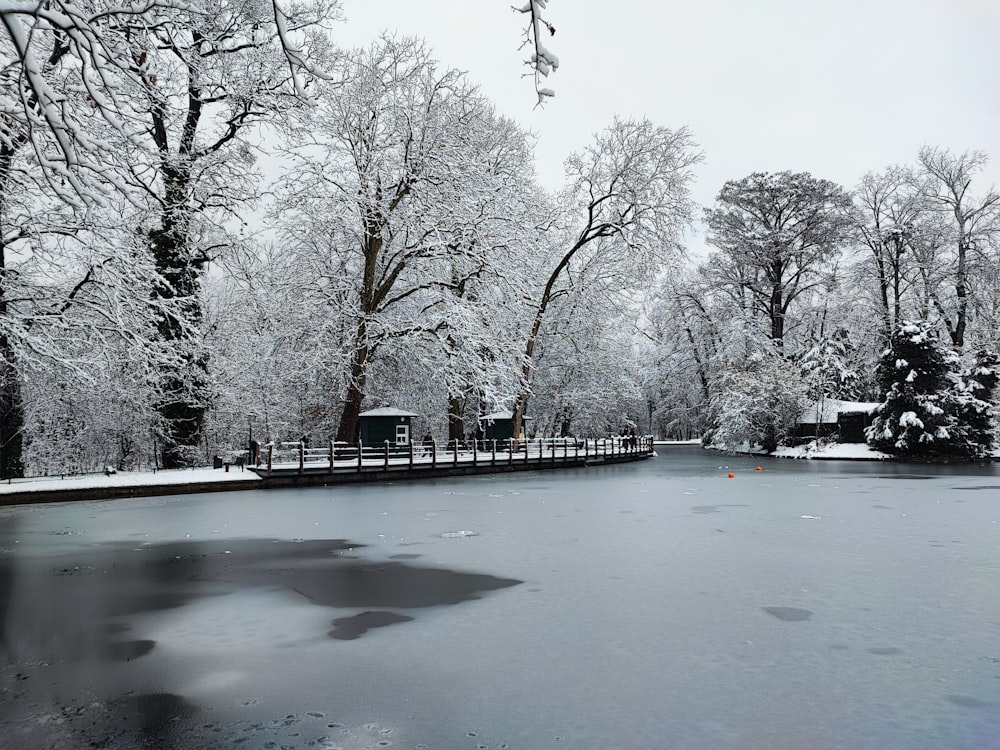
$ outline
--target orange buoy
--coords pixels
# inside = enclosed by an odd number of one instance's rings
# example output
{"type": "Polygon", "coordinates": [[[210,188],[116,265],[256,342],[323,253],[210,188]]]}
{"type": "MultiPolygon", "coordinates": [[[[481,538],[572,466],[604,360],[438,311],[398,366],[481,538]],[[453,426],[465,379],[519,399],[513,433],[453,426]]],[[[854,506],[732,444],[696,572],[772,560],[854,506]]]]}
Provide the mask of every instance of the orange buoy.
{"type": "Polygon", "coordinates": [[[762,471],[762,467],[758,465],[755,469],[757,471],[762,471]]]}
{"type": "Polygon", "coordinates": [[[728,474],[728,478],[734,478],[734,472],[729,472],[728,474]]]}

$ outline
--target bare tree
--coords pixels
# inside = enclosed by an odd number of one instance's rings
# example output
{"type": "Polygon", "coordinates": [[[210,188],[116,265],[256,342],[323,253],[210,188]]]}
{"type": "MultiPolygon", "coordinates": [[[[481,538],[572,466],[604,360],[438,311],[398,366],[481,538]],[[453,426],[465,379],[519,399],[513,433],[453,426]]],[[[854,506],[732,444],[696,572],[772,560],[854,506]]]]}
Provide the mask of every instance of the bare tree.
{"type": "MultiPolygon", "coordinates": [[[[14,229],[15,204],[30,183],[35,195],[49,195],[84,213],[114,198],[116,191],[138,206],[155,205],[150,223],[141,222],[156,260],[153,291],[160,311],[159,335],[184,355],[160,369],[166,465],[177,465],[196,441],[204,404],[197,387],[204,379],[204,359],[191,343],[199,325],[198,288],[203,268],[222,234],[193,220],[232,206],[248,163],[246,146],[238,136],[248,127],[304,94],[303,73],[324,47],[322,35],[312,32],[336,10],[336,0],[300,4],[290,16],[276,0],[264,6],[232,0],[215,0],[197,6],[165,0],[121,5],[100,0],[42,0],[36,3],[0,3],[0,56],[0,244],[0,383],[0,407],[7,429],[0,438],[8,457],[20,454],[21,399],[11,284],[17,278],[9,257],[10,247],[54,230],[50,223],[19,220],[14,229]],[[292,47],[293,36],[306,46],[292,47]]],[[[75,298],[96,276],[85,269],[72,290],[75,298]]],[[[66,233],[64,220],[54,229],[66,233]]]]}
{"type": "MultiPolygon", "coordinates": [[[[317,269],[312,298],[325,319],[339,318],[347,333],[336,357],[346,365],[342,378],[342,409],[337,430],[338,440],[353,441],[373,366],[388,369],[388,354],[419,351],[447,375],[449,395],[461,394],[475,370],[510,364],[499,352],[503,340],[492,344],[482,331],[489,317],[474,309],[493,298],[494,263],[513,252],[512,245],[520,231],[513,199],[529,162],[525,154],[504,157],[507,150],[523,149],[524,133],[500,118],[458,71],[439,68],[422,42],[387,38],[343,58],[342,84],[294,129],[288,156],[296,165],[296,179],[285,186],[278,203],[278,223],[297,264],[317,269]]],[[[480,387],[491,379],[481,373],[480,387]]]]}
{"type": "Polygon", "coordinates": [[[859,232],[863,243],[871,253],[877,290],[878,309],[884,343],[887,345],[892,332],[904,316],[904,302],[916,280],[915,275],[916,256],[932,231],[927,225],[928,203],[916,177],[911,170],[901,167],[891,167],[880,173],[867,173],[862,179],[856,192],[858,211],[859,232]]]}
{"type": "Polygon", "coordinates": [[[988,157],[984,151],[965,151],[958,155],[938,147],[923,147],[918,154],[919,169],[930,179],[922,183],[924,195],[940,211],[949,218],[953,259],[950,265],[950,274],[954,297],[950,303],[939,293],[934,292],[932,300],[946,327],[954,347],[960,351],[965,344],[970,298],[972,291],[971,269],[980,251],[985,249],[991,239],[1000,229],[1000,193],[991,188],[984,196],[976,197],[970,191],[973,178],[987,165],[988,157]]]}
{"type": "MultiPolygon", "coordinates": [[[[52,187],[70,202],[91,200],[104,192],[103,183],[117,184],[104,167],[106,143],[95,135],[73,104],[80,98],[112,128],[127,137],[135,135],[143,117],[133,107],[133,94],[125,84],[148,85],[148,74],[132,43],[137,36],[158,35],[162,41],[175,35],[181,27],[210,23],[250,32],[250,26],[240,27],[242,21],[253,21],[252,35],[231,34],[225,52],[232,53],[259,47],[264,37],[276,40],[294,92],[304,96],[306,85],[304,78],[317,72],[310,50],[313,41],[300,34],[317,22],[316,6],[298,2],[288,9],[284,0],[272,0],[256,5],[235,0],[214,0],[207,4],[192,4],[176,0],[143,0],[119,3],[112,0],[40,0],[36,2],[0,1],[0,42],[3,115],[0,119],[0,144],[10,145],[27,138],[50,177],[52,187]]],[[[319,20],[325,22],[336,17],[339,0],[330,0],[322,7],[319,20]]],[[[176,34],[178,45],[185,46],[185,33],[176,34]]]]}
{"type": "Polygon", "coordinates": [[[609,265],[624,264],[651,272],[669,257],[677,257],[679,234],[691,219],[692,206],[689,196],[692,168],[702,159],[686,129],[672,130],[654,125],[647,120],[633,121],[616,118],[612,125],[595,137],[594,143],[581,154],[575,154],[567,160],[568,186],[563,197],[567,223],[567,244],[552,255],[552,266],[536,299],[531,323],[526,337],[522,373],[523,387],[515,400],[513,423],[515,436],[519,435],[531,386],[535,346],[550,304],[560,290],[559,285],[571,263],[586,253],[596,253],[609,265]]]}
{"type": "MultiPolygon", "coordinates": [[[[207,387],[207,355],[200,346],[201,306],[199,291],[206,265],[230,243],[219,222],[238,211],[237,207],[255,196],[248,177],[252,160],[245,133],[262,121],[272,120],[301,103],[298,73],[288,68],[285,41],[289,30],[279,8],[227,0],[208,0],[192,12],[177,10],[155,27],[137,27],[126,33],[134,106],[145,120],[146,137],[134,153],[132,175],[152,205],[154,221],[144,227],[159,276],[152,292],[160,310],[159,336],[183,354],[178,370],[162,372],[158,410],[161,418],[162,462],[166,468],[189,464],[201,437],[202,424],[209,399],[207,387]]],[[[329,50],[321,29],[333,7],[321,0],[297,7],[295,28],[310,41],[298,61],[324,59],[329,50]]]]}
{"type": "Polygon", "coordinates": [[[744,298],[769,323],[770,335],[779,351],[783,350],[788,312],[795,301],[826,281],[822,273],[825,263],[837,253],[852,231],[852,200],[843,189],[829,181],[815,178],[807,173],[755,173],[743,179],[727,182],[720,191],[715,207],[705,211],[709,232],[708,241],[722,252],[714,259],[718,278],[736,298],[744,298]]]}

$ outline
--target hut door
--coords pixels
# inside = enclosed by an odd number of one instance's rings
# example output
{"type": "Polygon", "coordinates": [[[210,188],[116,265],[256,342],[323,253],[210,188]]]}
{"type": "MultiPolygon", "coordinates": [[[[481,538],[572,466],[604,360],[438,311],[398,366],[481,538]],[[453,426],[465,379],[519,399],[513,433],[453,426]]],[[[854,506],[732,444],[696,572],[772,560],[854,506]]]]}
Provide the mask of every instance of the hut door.
{"type": "Polygon", "coordinates": [[[409,436],[409,425],[405,424],[396,425],[396,437],[395,441],[396,445],[400,445],[404,446],[409,444],[410,441],[409,436]]]}

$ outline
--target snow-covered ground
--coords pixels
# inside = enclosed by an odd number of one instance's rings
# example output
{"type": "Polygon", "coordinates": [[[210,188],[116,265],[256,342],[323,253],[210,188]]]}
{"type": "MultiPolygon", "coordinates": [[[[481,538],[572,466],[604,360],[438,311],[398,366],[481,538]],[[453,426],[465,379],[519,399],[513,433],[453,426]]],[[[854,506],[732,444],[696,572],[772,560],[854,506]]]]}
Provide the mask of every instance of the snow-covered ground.
{"type": "Polygon", "coordinates": [[[875,450],[866,444],[858,443],[818,443],[814,441],[801,446],[791,447],[779,447],[772,455],[776,457],[806,459],[835,459],[858,460],[892,460],[891,455],[875,450]]]}
{"type": "Polygon", "coordinates": [[[108,475],[102,474],[77,475],[62,477],[48,477],[8,480],[0,483],[0,494],[42,491],[141,486],[188,484],[211,482],[251,483],[260,480],[255,473],[232,468],[227,472],[222,469],[205,468],[200,468],[138,472],[121,472],[108,475]]]}

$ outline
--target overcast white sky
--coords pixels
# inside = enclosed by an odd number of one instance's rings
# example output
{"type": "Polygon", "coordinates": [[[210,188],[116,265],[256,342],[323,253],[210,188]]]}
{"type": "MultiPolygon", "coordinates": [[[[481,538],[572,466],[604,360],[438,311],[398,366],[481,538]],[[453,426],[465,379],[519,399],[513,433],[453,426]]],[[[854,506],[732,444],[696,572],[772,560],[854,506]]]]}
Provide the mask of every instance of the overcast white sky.
{"type": "Polygon", "coordinates": [[[548,18],[557,30],[546,46],[560,57],[561,68],[546,82],[557,94],[543,109],[534,109],[536,99],[530,79],[523,78],[525,52],[519,50],[523,17],[511,11],[512,0],[344,0],[345,23],[337,29],[341,45],[367,45],[383,29],[425,38],[443,64],[465,70],[503,112],[536,133],[538,171],[543,184],[554,189],[561,184],[563,160],[618,115],[648,118],[671,128],[687,125],[706,154],[695,188],[695,199],[709,205],[726,179],[739,179],[754,171],[807,171],[851,188],[866,171],[913,160],[921,144],[987,151],[993,160],[981,188],[1000,182],[1000,0],[550,0],[548,18]]]}

